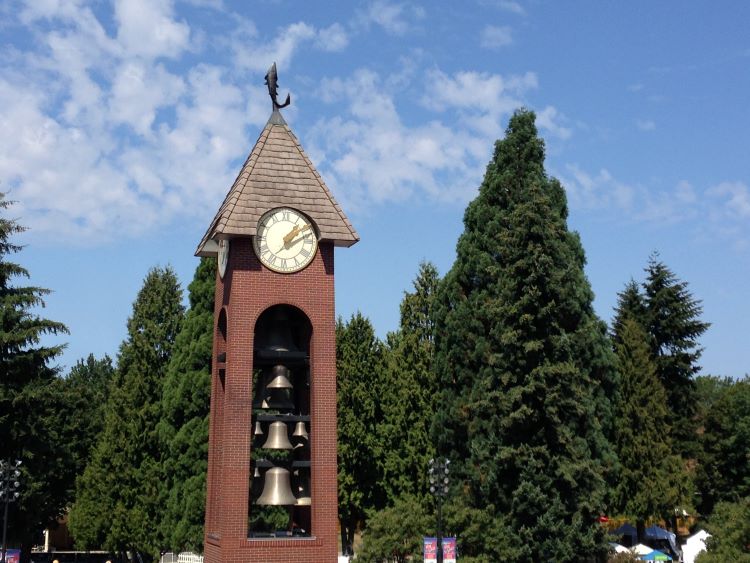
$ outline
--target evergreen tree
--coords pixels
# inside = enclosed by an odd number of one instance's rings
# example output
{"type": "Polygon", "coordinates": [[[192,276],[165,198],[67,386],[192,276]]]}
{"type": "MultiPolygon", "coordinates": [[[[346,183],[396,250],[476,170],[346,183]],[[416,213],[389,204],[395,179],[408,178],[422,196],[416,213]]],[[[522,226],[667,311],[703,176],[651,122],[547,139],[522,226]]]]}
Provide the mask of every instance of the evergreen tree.
{"type": "MultiPolygon", "coordinates": [[[[619,478],[614,493],[615,509],[636,521],[639,543],[644,539],[645,522],[650,518],[669,518],[680,500],[674,476],[680,475],[680,460],[672,454],[669,423],[669,413],[664,389],[656,374],[656,369],[651,358],[648,337],[641,326],[631,318],[618,316],[615,325],[619,328],[615,334],[616,349],[621,385],[620,401],[618,405],[615,448],[620,462],[619,478]]],[[[621,304],[629,296],[625,292],[621,297],[621,304]]]]}
{"type": "MultiPolygon", "coordinates": [[[[12,237],[26,230],[14,220],[1,216],[0,221],[0,459],[12,461],[19,458],[22,462],[21,495],[18,501],[10,506],[8,538],[22,547],[26,553],[36,540],[40,530],[54,523],[71,498],[64,479],[73,477],[74,463],[73,454],[65,442],[58,442],[60,435],[59,429],[55,427],[56,413],[67,408],[62,397],[56,394],[58,368],[50,364],[63,351],[63,345],[44,346],[40,344],[42,337],[69,332],[63,324],[40,317],[33,310],[44,306],[44,297],[50,293],[49,289],[15,284],[16,278],[29,278],[29,272],[20,265],[8,260],[8,256],[19,252],[23,248],[12,241],[12,237]]],[[[6,210],[14,203],[5,199],[5,194],[0,193],[0,210],[6,210]]]]}
{"type": "Polygon", "coordinates": [[[157,555],[164,540],[160,538],[158,525],[161,508],[158,503],[163,494],[160,472],[160,450],[157,436],[163,381],[175,339],[182,321],[183,309],[178,281],[171,268],[154,268],[148,274],[133,306],[133,313],[128,322],[128,337],[120,347],[117,369],[107,404],[103,430],[93,453],[92,459],[78,483],[78,495],[70,515],[70,526],[77,543],[84,547],[102,547],[115,551],[130,550],[157,555]]]}
{"type": "Polygon", "coordinates": [[[77,435],[80,444],[77,450],[76,469],[76,476],[82,474],[89,460],[99,435],[103,428],[103,422],[105,415],[105,407],[109,393],[109,387],[114,375],[114,369],[111,358],[106,355],[101,359],[96,359],[92,353],[85,360],[81,359],[73,366],[65,379],[61,381],[61,391],[70,395],[69,404],[69,412],[75,412],[76,416],[72,417],[66,415],[61,423],[72,426],[70,432],[77,435]]]}
{"type": "Polygon", "coordinates": [[[701,439],[702,445],[697,474],[697,483],[700,493],[701,503],[700,508],[703,513],[711,513],[716,502],[734,502],[739,498],[750,497],[750,460],[747,455],[750,450],[750,378],[746,377],[741,380],[715,380],[714,392],[717,396],[711,402],[711,407],[704,417],[701,439]]]}
{"type": "Polygon", "coordinates": [[[172,551],[189,551],[202,552],[208,451],[208,429],[216,263],[215,259],[203,258],[199,264],[189,288],[190,307],[175,342],[165,381],[161,405],[162,419],[159,425],[159,434],[164,456],[162,463],[166,494],[162,519],[162,534],[172,551]]]}
{"type": "Polygon", "coordinates": [[[433,425],[440,452],[455,461],[457,488],[468,500],[469,508],[488,511],[493,518],[492,534],[506,537],[495,558],[505,561],[581,561],[604,551],[603,533],[596,519],[604,507],[604,473],[612,458],[604,433],[612,422],[612,412],[604,397],[614,388],[613,361],[604,325],[592,311],[593,294],[583,272],[585,257],[577,234],[568,231],[566,198],[561,184],[544,173],[544,143],[537,135],[533,112],[519,111],[511,118],[505,139],[498,141],[477,198],[469,204],[464,217],[465,229],[458,242],[456,262],[441,284],[436,301],[436,369],[443,392],[433,425]]]}
{"type": "Polygon", "coordinates": [[[382,494],[378,486],[379,439],[377,435],[378,424],[381,418],[379,399],[381,388],[380,380],[383,358],[383,349],[369,320],[357,313],[346,323],[339,319],[336,326],[337,356],[338,459],[338,480],[339,514],[343,553],[352,553],[353,538],[358,525],[365,522],[367,510],[383,508],[382,494]]]}
{"type": "Polygon", "coordinates": [[[427,469],[428,460],[435,456],[430,427],[437,399],[438,388],[433,368],[434,350],[434,324],[433,304],[439,278],[436,268],[431,263],[421,263],[414,285],[414,292],[405,294],[400,308],[401,314],[400,330],[388,335],[388,350],[382,397],[383,421],[378,433],[383,445],[382,486],[390,504],[403,496],[412,495],[424,501],[428,492],[427,469]]]}
{"type": "Polygon", "coordinates": [[[697,364],[702,351],[697,341],[710,325],[700,320],[702,309],[700,302],[691,295],[686,282],[679,281],[673,273],[659,260],[657,255],[652,255],[646,269],[646,279],[643,285],[646,306],[644,326],[652,339],[651,344],[658,375],[667,393],[667,402],[670,408],[675,451],[685,458],[695,458],[698,452],[695,417],[697,397],[694,377],[701,368],[697,364]]]}
{"type": "Polygon", "coordinates": [[[708,532],[713,535],[707,539],[707,551],[700,554],[696,559],[696,563],[750,563],[750,497],[740,498],[737,502],[720,502],[716,507],[715,511],[709,520],[708,532]]]}

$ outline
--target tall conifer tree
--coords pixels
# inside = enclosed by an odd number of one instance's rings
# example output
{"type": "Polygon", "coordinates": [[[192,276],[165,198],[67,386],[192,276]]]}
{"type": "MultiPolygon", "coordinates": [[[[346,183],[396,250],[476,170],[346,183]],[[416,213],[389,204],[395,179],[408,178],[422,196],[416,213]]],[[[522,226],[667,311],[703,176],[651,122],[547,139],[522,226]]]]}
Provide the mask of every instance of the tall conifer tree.
{"type": "Polygon", "coordinates": [[[614,495],[615,511],[636,520],[639,542],[643,540],[645,522],[651,518],[669,518],[680,501],[677,479],[681,474],[679,458],[673,455],[670,436],[669,417],[665,391],[658,378],[650,352],[648,337],[642,327],[632,318],[618,316],[616,325],[618,329],[615,335],[615,347],[621,384],[620,399],[616,410],[617,418],[615,447],[620,464],[614,495]]]}
{"type": "Polygon", "coordinates": [[[388,349],[382,398],[383,421],[378,432],[379,439],[383,442],[383,454],[382,485],[390,504],[401,496],[414,495],[423,500],[428,491],[427,475],[426,471],[428,460],[435,455],[430,427],[437,400],[437,383],[433,367],[434,359],[434,319],[433,306],[439,278],[436,268],[431,263],[421,263],[414,285],[414,292],[405,294],[400,307],[401,317],[399,331],[388,335],[388,349]]]}
{"type": "Polygon", "coordinates": [[[168,547],[174,551],[189,551],[202,552],[203,539],[208,448],[208,429],[216,263],[215,259],[203,258],[199,264],[189,288],[190,308],[176,340],[165,380],[161,406],[162,418],[158,430],[164,454],[162,465],[166,496],[163,504],[162,533],[168,547]]]}
{"type": "Polygon", "coordinates": [[[441,284],[436,305],[436,368],[443,391],[434,426],[440,452],[455,461],[457,486],[469,505],[489,513],[494,524],[492,534],[507,538],[497,552],[483,554],[497,561],[582,561],[602,551],[603,533],[596,519],[604,507],[604,472],[612,456],[602,428],[611,424],[612,416],[604,395],[613,387],[612,355],[604,325],[592,311],[593,294],[583,272],[584,253],[577,235],[566,228],[567,206],[563,187],[544,173],[544,143],[537,135],[534,113],[520,110],[511,118],[505,139],[497,142],[477,198],[469,204],[464,217],[465,229],[458,242],[456,262],[441,284]]]}
{"type": "Polygon", "coordinates": [[[364,522],[368,510],[383,508],[383,496],[378,486],[380,482],[378,476],[379,440],[377,434],[378,424],[381,419],[380,397],[383,348],[369,320],[357,312],[346,324],[339,318],[336,328],[338,434],[338,478],[339,512],[343,553],[352,553],[354,534],[359,524],[364,522]]]}
{"type": "Polygon", "coordinates": [[[702,350],[697,341],[710,325],[700,320],[702,304],[691,295],[686,282],[680,281],[666,265],[658,259],[658,255],[652,255],[646,269],[647,278],[643,284],[646,309],[644,326],[651,337],[651,344],[658,375],[667,393],[667,400],[670,410],[676,452],[687,458],[695,458],[698,452],[698,441],[695,418],[697,402],[695,376],[700,370],[698,363],[702,350]]]}
{"type": "Polygon", "coordinates": [[[163,496],[160,474],[160,445],[157,435],[157,425],[161,416],[160,403],[164,378],[175,339],[179,331],[183,316],[179,283],[171,268],[154,268],[148,274],[133,306],[133,312],[128,321],[128,337],[120,347],[117,370],[110,392],[103,429],[89,465],[78,483],[77,501],[71,512],[71,530],[78,544],[85,547],[101,547],[118,551],[132,550],[157,555],[164,542],[159,533],[160,500],[163,496]]]}
{"type": "MultiPolygon", "coordinates": [[[[9,256],[22,250],[21,246],[13,242],[13,237],[26,230],[15,221],[2,216],[0,220],[0,459],[12,461],[18,459],[23,462],[19,501],[10,505],[8,538],[28,552],[41,529],[54,523],[70,499],[69,487],[65,483],[75,475],[75,454],[64,439],[65,434],[56,424],[59,413],[67,411],[66,398],[58,393],[58,369],[51,364],[63,349],[63,345],[46,346],[39,344],[43,336],[68,333],[64,324],[39,317],[33,310],[44,306],[44,298],[51,290],[34,286],[16,285],[17,278],[29,278],[29,272],[19,264],[8,260],[9,256]]],[[[4,212],[13,204],[0,192],[0,210],[4,212]]]]}

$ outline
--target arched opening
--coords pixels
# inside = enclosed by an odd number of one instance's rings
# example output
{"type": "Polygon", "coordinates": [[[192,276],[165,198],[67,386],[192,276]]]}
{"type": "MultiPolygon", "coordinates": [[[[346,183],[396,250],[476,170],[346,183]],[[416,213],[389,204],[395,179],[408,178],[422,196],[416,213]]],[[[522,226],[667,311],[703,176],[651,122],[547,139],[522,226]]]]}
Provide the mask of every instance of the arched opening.
{"type": "Polygon", "coordinates": [[[252,413],[252,448],[250,478],[250,499],[248,511],[248,537],[253,538],[286,538],[311,536],[311,509],[312,501],[310,487],[311,474],[310,437],[312,432],[310,406],[310,345],[312,334],[312,323],[301,310],[289,305],[275,305],[264,311],[257,320],[255,328],[252,385],[253,392],[252,413]]]}

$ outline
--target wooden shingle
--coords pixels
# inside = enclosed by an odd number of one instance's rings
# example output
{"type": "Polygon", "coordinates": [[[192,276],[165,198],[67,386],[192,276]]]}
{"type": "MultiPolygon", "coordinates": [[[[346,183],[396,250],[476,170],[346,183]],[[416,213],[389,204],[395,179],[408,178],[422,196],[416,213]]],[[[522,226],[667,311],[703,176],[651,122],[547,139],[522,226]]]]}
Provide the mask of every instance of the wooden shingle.
{"type": "Polygon", "coordinates": [[[277,207],[286,206],[295,208],[309,216],[317,226],[322,241],[331,241],[337,246],[351,246],[359,240],[359,236],[281,115],[274,111],[197,248],[196,256],[213,256],[217,254],[216,240],[255,235],[258,221],[264,212],[277,207]]]}

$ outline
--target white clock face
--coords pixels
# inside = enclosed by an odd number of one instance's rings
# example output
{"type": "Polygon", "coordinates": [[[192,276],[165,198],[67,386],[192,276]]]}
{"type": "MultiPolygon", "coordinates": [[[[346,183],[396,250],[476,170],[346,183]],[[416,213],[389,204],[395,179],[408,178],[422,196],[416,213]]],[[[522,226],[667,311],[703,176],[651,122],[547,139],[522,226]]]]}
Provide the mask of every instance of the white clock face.
{"type": "Polygon", "coordinates": [[[254,242],[255,251],[262,264],[274,271],[282,273],[291,273],[299,271],[307,266],[313,259],[317,250],[317,239],[314,227],[311,221],[299,212],[290,208],[283,207],[271,210],[265,213],[259,221],[254,242]]]}
{"type": "Polygon", "coordinates": [[[225,239],[222,239],[218,242],[219,248],[217,259],[218,261],[218,271],[220,276],[223,280],[228,262],[229,250],[229,241],[225,239]]]}

